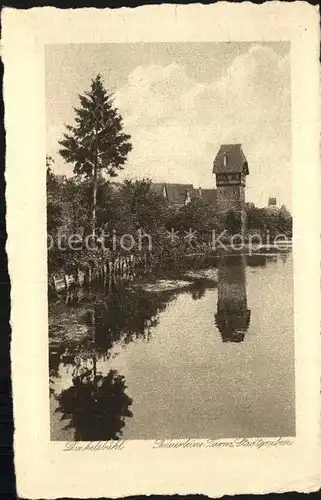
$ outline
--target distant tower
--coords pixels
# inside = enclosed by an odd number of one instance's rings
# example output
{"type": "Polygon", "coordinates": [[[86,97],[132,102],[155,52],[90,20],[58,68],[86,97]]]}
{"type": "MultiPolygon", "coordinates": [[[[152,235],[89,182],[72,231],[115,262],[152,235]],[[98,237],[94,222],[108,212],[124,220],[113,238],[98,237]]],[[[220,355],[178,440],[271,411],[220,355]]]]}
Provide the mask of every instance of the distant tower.
{"type": "Polygon", "coordinates": [[[268,204],[269,207],[276,207],[277,205],[277,199],[274,197],[269,197],[268,204]]]}
{"type": "Polygon", "coordinates": [[[240,233],[244,233],[246,219],[245,208],[245,195],[246,177],[249,173],[248,164],[240,144],[232,144],[228,145],[221,145],[213,164],[213,172],[216,176],[217,196],[217,203],[220,209],[226,214],[232,210],[238,216],[240,233]]]}
{"type": "Polygon", "coordinates": [[[250,322],[250,311],[247,306],[246,280],[245,269],[245,255],[235,255],[234,256],[220,257],[218,271],[218,291],[217,312],[215,315],[215,320],[217,327],[220,332],[223,342],[242,342],[250,322]]]}

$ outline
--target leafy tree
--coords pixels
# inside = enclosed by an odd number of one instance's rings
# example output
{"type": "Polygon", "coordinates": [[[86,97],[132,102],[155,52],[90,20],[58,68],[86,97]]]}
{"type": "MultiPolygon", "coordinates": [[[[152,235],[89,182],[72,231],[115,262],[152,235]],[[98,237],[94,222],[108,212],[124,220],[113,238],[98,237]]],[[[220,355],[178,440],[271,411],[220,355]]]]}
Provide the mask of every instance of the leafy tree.
{"type": "Polygon", "coordinates": [[[47,156],[46,159],[46,181],[47,203],[47,231],[49,235],[57,226],[59,222],[61,215],[61,205],[58,200],[59,190],[59,186],[56,180],[55,176],[52,171],[51,166],[54,161],[51,157],[47,156]]]}
{"type": "Polygon", "coordinates": [[[284,204],[280,207],[279,216],[279,229],[281,233],[285,233],[289,235],[290,236],[292,236],[292,217],[289,211],[284,204]]]}
{"type": "Polygon", "coordinates": [[[231,210],[227,212],[225,219],[225,226],[228,232],[233,235],[241,232],[241,217],[239,213],[232,210],[231,210]]]}
{"type": "Polygon", "coordinates": [[[214,230],[222,229],[222,224],[219,216],[218,216],[216,208],[211,204],[204,200],[196,198],[186,205],[181,208],[181,223],[185,231],[186,230],[190,229],[197,230],[200,234],[207,235],[211,230],[216,229],[214,230]]]}
{"type": "Polygon", "coordinates": [[[75,108],[75,125],[66,125],[67,132],[59,143],[62,147],[59,152],[65,161],[74,165],[74,173],[91,180],[93,197],[92,202],[92,233],[95,234],[96,220],[97,186],[100,178],[104,172],[111,177],[117,176],[118,171],[124,168],[128,154],[132,148],[130,135],[124,133],[122,117],[112,101],[112,94],[108,93],[104,87],[101,75],[97,75],[92,81],[90,90],[83,95],[79,95],[80,107],[75,108]]]}
{"type": "Polygon", "coordinates": [[[135,219],[136,221],[136,227],[151,232],[161,224],[165,213],[165,203],[163,198],[151,189],[151,180],[142,179],[144,180],[129,181],[125,181],[122,188],[121,193],[124,199],[129,205],[130,211],[135,219]]]}
{"type": "Polygon", "coordinates": [[[99,186],[97,194],[97,225],[104,230],[106,236],[108,233],[110,238],[113,230],[118,237],[124,234],[128,233],[132,234],[136,228],[136,223],[133,215],[130,210],[130,205],[127,198],[122,193],[123,189],[108,182],[99,186]]]}
{"type": "Polygon", "coordinates": [[[61,420],[67,420],[68,422],[64,429],[70,428],[75,430],[74,440],[79,441],[119,440],[122,434],[122,430],[125,426],[125,419],[134,416],[129,408],[132,404],[132,400],[125,392],[127,388],[124,376],[120,375],[116,370],[110,370],[106,377],[101,374],[96,374],[94,370],[87,370],[86,372],[73,378],[73,385],[69,388],[63,391],[57,398],[59,405],[56,411],[62,413],[61,420]]]}
{"type": "Polygon", "coordinates": [[[263,209],[258,208],[252,203],[247,203],[246,206],[247,228],[250,230],[264,230],[265,224],[264,225],[265,214],[263,210],[263,209]]]}
{"type": "Polygon", "coordinates": [[[148,246],[151,241],[153,249],[159,249],[161,241],[164,239],[164,219],[167,208],[163,198],[155,193],[151,188],[151,181],[143,179],[144,180],[126,181],[122,184],[114,185],[110,183],[106,183],[102,187],[102,192],[98,194],[98,204],[100,207],[97,211],[97,221],[100,227],[110,236],[112,229],[119,236],[124,234],[139,235],[138,230],[143,238],[141,244],[148,246]],[[151,239],[143,237],[149,235],[151,239]]]}
{"type": "Polygon", "coordinates": [[[223,230],[222,218],[213,204],[205,200],[194,198],[188,204],[177,208],[173,207],[167,212],[166,227],[169,232],[173,228],[176,230],[180,231],[182,237],[184,237],[189,230],[196,231],[197,233],[197,241],[201,243],[208,243],[210,235],[212,230],[219,231],[223,230]]]}
{"type": "Polygon", "coordinates": [[[47,155],[46,158],[46,175],[47,187],[50,182],[55,182],[55,176],[52,171],[52,169],[51,167],[54,162],[54,159],[50,156],[47,155]]]}
{"type": "Polygon", "coordinates": [[[82,238],[85,232],[88,233],[90,223],[89,219],[90,199],[88,182],[77,182],[75,178],[67,179],[64,183],[60,183],[52,172],[47,159],[47,222],[48,248],[48,268],[49,272],[58,272],[62,269],[67,270],[78,266],[83,257],[85,257],[84,252],[77,251],[73,251],[67,244],[69,236],[77,234],[82,238]]]}
{"type": "Polygon", "coordinates": [[[272,239],[278,234],[285,233],[291,236],[292,234],[292,217],[287,208],[283,204],[280,209],[272,211],[267,208],[258,208],[253,204],[247,204],[246,208],[247,218],[247,226],[249,230],[254,230],[262,232],[264,234],[268,232],[272,239]]]}

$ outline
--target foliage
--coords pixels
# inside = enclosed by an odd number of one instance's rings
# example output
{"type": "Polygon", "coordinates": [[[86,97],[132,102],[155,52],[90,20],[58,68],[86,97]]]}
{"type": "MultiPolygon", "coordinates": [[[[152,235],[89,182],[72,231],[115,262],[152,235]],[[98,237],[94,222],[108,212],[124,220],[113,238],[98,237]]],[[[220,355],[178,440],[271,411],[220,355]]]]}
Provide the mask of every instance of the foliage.
{"type": "MultiPolygon", "coordinates": [[[[238,231],[239,221],[235,213],[231,212],[226,215],[220,213],[214,205],[202,199],[193,199],[188,205],[174,206],[167,204],[165,200],[152,189],[151,181],[147,179],[113,183],[99,176],[97,184],[96,201],[97,227],[105,233],[105,246],[118,253],[126,253],[118,244],[121,237],[126,234],[132,236],[137,244],[139,232],[145,250],[152,241],[152,258],[158,262],[168,259],[176,259],[176,262],[187,253],[208,250],[212,230],[218,235],[226,228],[231,235],[238,231]],[[172,243],[168,236],[172,230],[178,232],[180,238],[172,243]],[[196,238],[189,241],[186,237],[190,230],[196,232],[196,238]],[[116,250],[112,245],[114,234],[118,242],[116,250]],[[147,233],[151,239],[145,237],[147,233]]],[[[60,183],[51,171],[51,161],[47,159],[47,230],[54,243],[53,248],[48,251],[48,262],[49,272],[56,272],[63,269],[66,271],[98,263],[103,256],[103,251],[86,249],[81,243],[78,251],[69,248],[66,243],[71,235],[79,234],[82,240],[91,233],[91,213],[93,198],[91,180],[75,176],[60,183]],[[66,247],[63,252],[57,248],[58,237],[66,247]]],[[[283,233],[291,237],[292,232],[292,217],[286,207],[274,210],[256,207],[252,204],[246,204],[247,232],[258,232],[265,237],[268,233],[272,238],[277,234],[283,233]]],[[[137,245],[132,249],[132,253],[136,253],[137,245]]]]}
{"type": "Polygon", "coordinates": [[[284,234],[291,237],[292,235],[292,217],[287,208],[283,204],[280,209],[260,208],[255,207],[254,204],[246,204],[247,226],[248,230],[254,230],[262,233],[266,235],[269,234],[272,238],[279,234],[284,234]]]}
{"type": "Polygon", "coordinates": [[[132,404],[132,399],[125,393],[126,387],[124,376],[120,375],[116,370],[110,370],[107,375],[97,374],[92,370],[87,370],[86,372],[73,378],[73,385],[69,388],[65,390],[57,397],[59,404],[57,411],[62,413],[62,419],[66,419],[69,421],[65,428],[73,428],[75,431],[74,439],[83,441],[118,440],[122,434],[122,430],[125,425],[125,418],[134,416],[129,408],[132,404]]]}
{"type": "Polygon", "coordinates": [[[134,218],[136,223],[136,227],[143,229],[147,232],[151,232],[163,221],[166,209],[165,200],[151,189],[151,181],[143,179],[142,181],[125,181],[122,187],[121,195],[128,205],[130,212],[134,218]]]}
{"type": "Polygon", "coordinates": [[[93,198],[92,228],[94,233],[96,221],[96,201],[99,178],[104,173],[111,177],[117,176],[119,170],[123,169],[128,155],[132,148],[129,135],[123,132],[123,120],[112,99],[112,95],[105,90],[101,75],[97,75],[92,81],[90,91],[86,91],[84,95],[79,95],[80,106],[74,109],[75,113],[75,125],[66,125],[67,132],[59,143],[62,147],[59,152],[65,161],[74,165],[74,174],[84,177],[92,181],[93,198]]]}
{"type": "Polygon", "coordinates": [[[240,214],[232,210],[228,211],[224,219],[224,225],[229,234],[233,235],[234,234],[240,234],[241,230],[241,219],[240,214]]]}
{"type": "Polygon", "coordinates": [[[183,231],[187,231],[190,229],[197,231],[200,233],[207,233],[213,229],[223,229],[223,225],[219,215],[213,205],[201,199],[197,198],[198,199],[192,199],[188,204],[178,208],[178,210],[172,212],[172,217],[170,216],[167,221],[167,225],[168,229],[170,226],[183,231]]]}

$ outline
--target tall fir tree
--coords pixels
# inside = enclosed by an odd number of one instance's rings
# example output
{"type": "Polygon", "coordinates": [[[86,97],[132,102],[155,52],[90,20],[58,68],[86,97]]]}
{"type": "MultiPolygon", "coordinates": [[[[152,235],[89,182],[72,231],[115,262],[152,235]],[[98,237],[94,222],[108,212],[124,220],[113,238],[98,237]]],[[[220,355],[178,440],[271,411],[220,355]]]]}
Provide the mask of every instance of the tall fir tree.
{"type": "Polygon", "coordinates": [[[95,234],[98,177],[104,172],[113,177],[118,176],[118,171],[123,169],[127,159],[128,154],[132,149],[131,136],[123,132],[123,120],[118,110],[112,102],[112,94],[108,93],[104,87],[102,78],[99,73],[92,81],[90,91],[86,91],[83,95],[79,95],[80,107],[74,109],[76,115],[74,126],[66,125],[67,130],[59,144],[63,147],[58,151],[65,161],[74,165],[74,174],[82,175],[92,180],[93,188],[92,213],[92,233],[95,234]]]}

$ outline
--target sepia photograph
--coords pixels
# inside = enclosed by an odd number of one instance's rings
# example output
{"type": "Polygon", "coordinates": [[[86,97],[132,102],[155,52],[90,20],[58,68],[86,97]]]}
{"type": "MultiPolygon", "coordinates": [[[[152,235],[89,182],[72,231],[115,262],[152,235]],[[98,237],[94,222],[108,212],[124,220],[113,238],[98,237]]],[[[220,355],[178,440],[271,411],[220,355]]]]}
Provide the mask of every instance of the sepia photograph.
{"type": "Polygon", "coordinates": [[[7,255],[11,286],[11,357],[14,424],[14,457],[18,496],[22,498],[122,498],[145,495],[205,495],[210,498],[234,495],[317,491],[320,487],[320,233],[320,16],[316,8],[302,2],[232,3],[142,6],[134,9],[58,9],[46,6],[27,10],[6,9],[2,12],[6,146],[7,255]]]}
{"type": "Polygon", "coordinates": [[[128,439],[241,438],[295,436],[295,396],[293,302],[290,43],[286,42],[216,43],[124,43],[47,45],[45,49],[47,157],[47,202],[50,424],[52,441],[98,441],[128,439]]]}

